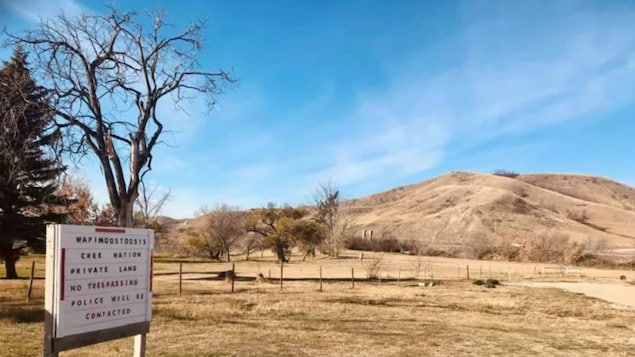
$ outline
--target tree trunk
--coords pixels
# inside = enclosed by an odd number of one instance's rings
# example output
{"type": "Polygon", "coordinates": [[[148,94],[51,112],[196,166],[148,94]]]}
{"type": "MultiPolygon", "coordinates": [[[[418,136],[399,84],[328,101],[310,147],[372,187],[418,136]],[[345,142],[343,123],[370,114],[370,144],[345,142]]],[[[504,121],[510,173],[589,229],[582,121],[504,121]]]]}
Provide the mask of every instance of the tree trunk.
{"type": "Polygon", "coordinates": [[[227,262],[230,262],[230,251],[228,250],[226,250],[227,260],[227,262]]]}
{"type": "Polygon", "coordinates": [[[279,262],[287,262],[287,261],[284,250],[284,246],[280,244],[278,245],[276,245],[276,252],[278,259],[279,262]]]}
{"type": "Polygon", "coordinates": [[[6,279],[17,279],[18,277],[16,269],[16,265],[17,259],[12,257],[6,257],[5,259],[4,257],[6,274],[6,279]]]}
{"type": "Polygon", "coordinates": [[[121,208],[119,212],[118,219],[118,223],[120,227],[134,227],[134,217],[133,212],[134,204],[134,200],[131,202],[126,202],[122,200],[121,204],[121,208]]]}

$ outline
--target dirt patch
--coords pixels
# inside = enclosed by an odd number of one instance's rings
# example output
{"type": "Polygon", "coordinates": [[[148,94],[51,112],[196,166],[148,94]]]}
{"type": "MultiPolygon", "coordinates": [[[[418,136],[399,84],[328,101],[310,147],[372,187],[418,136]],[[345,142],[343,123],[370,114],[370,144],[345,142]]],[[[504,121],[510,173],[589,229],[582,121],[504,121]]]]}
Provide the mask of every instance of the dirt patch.
{"type": "Polygon", "coordinates": [[[635,308],[635,299],[632,297],[635,296],[635,286],[627,284],[593,283],[579,282],[518,282],[509,284],[530,287],[553,288],[557,288],[581,294],[600,299],[617,304],[630,307],[635,308]]]}

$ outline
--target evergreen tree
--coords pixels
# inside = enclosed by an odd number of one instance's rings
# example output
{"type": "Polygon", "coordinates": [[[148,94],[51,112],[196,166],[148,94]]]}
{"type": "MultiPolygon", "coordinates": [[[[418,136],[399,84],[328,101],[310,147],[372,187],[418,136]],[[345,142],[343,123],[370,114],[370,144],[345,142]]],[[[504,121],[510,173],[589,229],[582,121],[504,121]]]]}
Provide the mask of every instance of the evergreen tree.
{"type": "Polygon", "coordinates": [[[27,69],[26,55],[21,48],[17,46],[11,58],[0,70],[0,259],[5,261],[6,278],[17,278],[15,264],[25,247],[43,248],[46,222],[58,222],[63,218],[63,214],[55,213],[54,207],[61,205],[64,201],[56,194],[58,187],[58,178],[65,168],[46,151],[51,148],[54,138],[47,133],[47,129],[52,123],[53,113],[46,99],[46,90],[35,83],[27,69]]]}

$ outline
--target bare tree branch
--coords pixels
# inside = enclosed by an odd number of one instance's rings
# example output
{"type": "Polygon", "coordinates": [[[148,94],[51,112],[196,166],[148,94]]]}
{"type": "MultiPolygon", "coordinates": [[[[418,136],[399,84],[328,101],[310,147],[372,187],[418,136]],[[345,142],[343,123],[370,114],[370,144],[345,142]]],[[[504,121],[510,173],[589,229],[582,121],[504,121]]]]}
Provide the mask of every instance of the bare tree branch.
{"type": "Polygon", "coordinates": [[[38,28],[17,34],[7,33],[9,44],[19,44],[30,51],[35,74],[50,88],[50,98],[56,113],[56,135],[60,138],[58,153],[80,158],[89,152],[93,153],[101,165],[112,206],[119,219],[119,225],[132,226],[132,209],[144,176],[152,169],[153,157],[152,153],[165,129],[163,119],[157,108],[159,103],[172,98],[177,106],[180,102],[193,96],[203,96],[211,108],[224,86],[233,81],[227,72],[203,70],[197,60],[201,47],[202,24],[197,23],[180,32],[175,32],[164,20],[162,11],[152,14],[152,26],[144,28],[134,12],[122,13],[111,7],[106,15],[83,14],[76,17],[59,16],[54,19],[41,22],[38,28]],[[121,107],[129,108],[125,113],[117,111],[121,107]],[[130,168],[123,166],[129,160],[130,168]]]}

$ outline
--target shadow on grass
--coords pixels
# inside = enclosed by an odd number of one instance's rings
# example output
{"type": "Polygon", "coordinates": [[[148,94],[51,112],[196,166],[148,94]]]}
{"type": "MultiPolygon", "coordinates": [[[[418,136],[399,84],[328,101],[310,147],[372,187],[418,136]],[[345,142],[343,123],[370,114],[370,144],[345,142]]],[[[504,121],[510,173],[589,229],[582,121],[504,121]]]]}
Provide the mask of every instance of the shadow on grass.
{"type": "MultiPolygon", "coordinates": [[[[413,283],[421,280],[411,278],[405,279],[397,279],[393,278],[387,279],[382,278],[380,282],[377,278],[359,278],[355,277],[355,283],[370,283],[368,282],[377,283],[395,283],[399,282],[406,283],[413,283]]],[[[184,280],[193,281],[225,281],[227,278],[223,276],[221,272],[214,276],[191,278],[184,278],[184,280]]],[[[317,283],[321,279],[314,277],[309,277],[289,278],[285,277],[282,282],[313,282],[317,283]]],[[[332,283],[351,282],[351,278],[321,278],[324,283],[334,282],[332,283]]],[[[235,281],[256,281],[258,277],[252,276],[236,276],[235,281]]],[[[272,282],[278,282],[280,281],[279,277],[274,277],[265,280],[272,282]]]]}
{"type": "Polygon", "coordinates": [[[0,319],[9,319],[17,323],[30,323],[43,322],[45,313],[43,307],[30,308],[20,307],[6,307],[1,309],[0,310],[0,319]]]}

